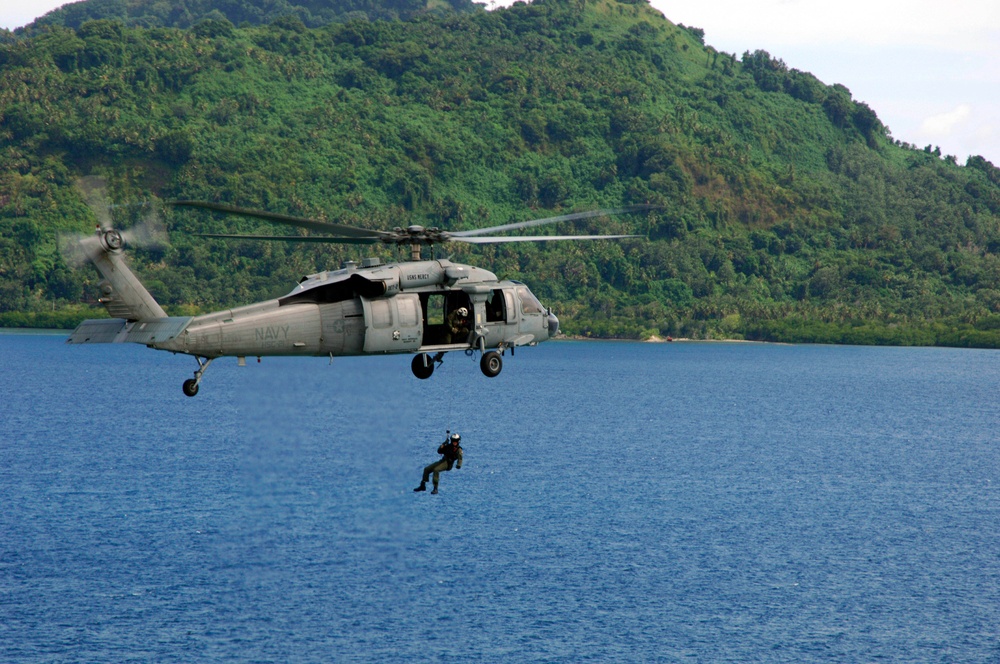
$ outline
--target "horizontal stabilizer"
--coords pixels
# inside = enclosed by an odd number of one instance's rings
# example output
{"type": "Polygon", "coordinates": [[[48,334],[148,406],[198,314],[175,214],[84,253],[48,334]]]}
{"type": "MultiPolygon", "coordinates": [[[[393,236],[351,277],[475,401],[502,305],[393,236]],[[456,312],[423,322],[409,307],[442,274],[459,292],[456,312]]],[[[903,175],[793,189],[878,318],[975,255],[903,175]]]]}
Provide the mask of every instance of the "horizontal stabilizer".
{"type": "Polygon", "coordinates": [[[183,332],[192,319],[188,317],[167,317],[151,321],[129,322],[123,319],[93,319],[83,321],[67,339],[67,343],[74,344],[97,343],[138,343],[147,345],[169,341],[183,332]]]}
{"type": "Polygon", "coordinates": [[[66,342],[71,344],[98,343],[114,343],[117,337],[127,326],[127,320],[114,318],[116,319],[107,319],[85,320],[73,331],[66,342]]]}

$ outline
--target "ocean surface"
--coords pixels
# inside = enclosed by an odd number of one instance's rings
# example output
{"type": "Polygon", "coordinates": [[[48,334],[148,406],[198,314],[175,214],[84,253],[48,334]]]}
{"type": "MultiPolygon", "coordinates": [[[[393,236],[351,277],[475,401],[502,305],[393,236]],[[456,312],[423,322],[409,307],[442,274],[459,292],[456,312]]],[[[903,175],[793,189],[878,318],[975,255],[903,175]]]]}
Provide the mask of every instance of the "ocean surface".
{"type": "Polygon", "coordinates": [[[193,359],[129,345],[67,346],[64,335],[0,331],[0,662],[588,662],[998,662],[1000,654],[1000,351],[687,343],[551,342],[507,356],[501,376],[485,379],[475,359],[451,353],[429,381],[412,378],[408,356],[323,359],[219,359],[209,368],[197,397],[183,397],[180,384],[197,368],[193,359]],[[462,433],[465,465],[442,475],[440,495],[411,492],[448,429],[462,433]]]}

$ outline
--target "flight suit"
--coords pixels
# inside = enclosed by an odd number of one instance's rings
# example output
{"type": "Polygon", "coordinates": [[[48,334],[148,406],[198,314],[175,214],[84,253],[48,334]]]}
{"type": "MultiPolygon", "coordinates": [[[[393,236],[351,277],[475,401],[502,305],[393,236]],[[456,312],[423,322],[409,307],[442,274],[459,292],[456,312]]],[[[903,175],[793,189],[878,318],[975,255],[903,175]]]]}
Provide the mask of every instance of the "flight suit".
{"type": "Polygon", "coordinates": [[[467,316],[461,316],[456,309],[447,315],[446,326],[446,335],[445,342],[446,344],[467,342],[469,334],[469,322],[467,316]]]}
{"type": "Polygon", "coordinates": [[[433,493],[436,493],[439,483],[440,473],[451,470],[453,466],[461,469],[463,458],[463,450],[460,444],[454,445],[449,441],[447,441],[438,447],[438,453],[443,455],[442,459],[426,466],[423,471],[422,481],[419,487],[424,487],[429,477],[433,474],[432,480],[434,488],[433,493]]]}

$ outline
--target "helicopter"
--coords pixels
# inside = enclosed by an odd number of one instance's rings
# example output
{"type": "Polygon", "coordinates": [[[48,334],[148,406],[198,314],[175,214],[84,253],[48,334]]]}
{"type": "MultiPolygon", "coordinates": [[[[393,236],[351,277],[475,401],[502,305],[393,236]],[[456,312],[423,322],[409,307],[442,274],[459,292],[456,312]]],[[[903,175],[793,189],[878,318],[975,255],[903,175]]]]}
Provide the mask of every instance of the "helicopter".
{"type": "Polygon", "coordinates": [[[521,281],[500,279],[489,270],[444,259],[421,260],[421,247],[452,242],[476,244],[633,238],[637,235],[500,236],[495,234],[543,225],[636,211],[649,206],[593,210],[472,230],[451,231],[414,225],[382,231],[204,201],[178,200],[165,203],[176,208],[196,208],[302,228],[321,235],[265,235],[195,234],[203,238],[355,244],[410,245],[410,261],[385,264],[379,257],[346,262],[341,269],[306,275],[286,296],[197,316],[168,316],[124,261],[125,245],[152,236],[160,240],[162,233],[144,232],[142,226],[124,231],[113,228],[109,214],[100,214],[100,184],[89,181],[80,186],[98,215],[99,224],[94,234],[75,238],[75,251],[95,266],[102,276],[99,299],[112,318],[84,320],[67,338],[69,344],[140,343],[150,348],[193,356],[199,364],[192,377],[182,383],[183,394],[194,397],[210,364],[219,357],[236,357],[243,367],[247,357],[284,356],[340,356],[412,354],[411,371],[417,379],[429,379],[447,352],[481,353],[480,369],[487,378],[500,375],[506,351],[552,339],[559,331],[559,319],[521,281]]]}

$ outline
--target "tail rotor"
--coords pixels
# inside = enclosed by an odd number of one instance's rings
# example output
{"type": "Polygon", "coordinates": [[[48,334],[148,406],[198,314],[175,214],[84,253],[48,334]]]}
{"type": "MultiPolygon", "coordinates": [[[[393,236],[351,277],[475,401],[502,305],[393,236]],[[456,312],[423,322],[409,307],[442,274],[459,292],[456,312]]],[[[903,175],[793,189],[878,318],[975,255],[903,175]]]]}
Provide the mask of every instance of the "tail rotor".
{"type": "Polygon", "coordinates": [[[62,234],[57,240],[67,266],[77,267],[88,262],[94,265],[103,278],[99,285],[101,296],[99,300],[105,307],[112,318],[120,318],[129,321],[149,321],[167,317],[163,310],[128,267],[122,251],[127,245],[143,247],[162,247],[167,245],[167,235],[161,216],[154,205],[143,202],[139,221],[126,230],[117,230],[113,224],[113,210],[133,206],[129,205],[114,206],[108,203],[106,180],[98,176],[87,176],[76,181],[76,188],[93,211],[98,221],[96,232],[92,234],[62,234]]]}
{"type": "Polygon", "coordinates": [[[89,234],[64,232],[58,235],[58,246],[66,264],[74,269],[93,261],[100,253],[118,253],[127,246],[153,249],[164,248],[168,245],[168,238],[162,216],[156,205],[150,202],[131,204],[114,205],[109,202],[106,179],[101,176],[85,176],[76,180],[75,187],[94,214],[98,222],[95,233],[89,234]],[[122,230],[115,229],[113,210],[132,207],[141,206],[140,220],[129,228],[122,230]]]}

